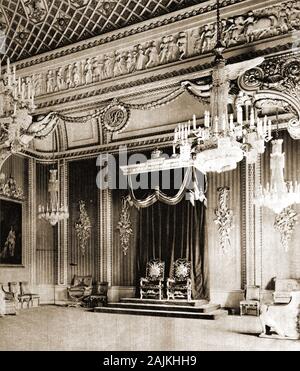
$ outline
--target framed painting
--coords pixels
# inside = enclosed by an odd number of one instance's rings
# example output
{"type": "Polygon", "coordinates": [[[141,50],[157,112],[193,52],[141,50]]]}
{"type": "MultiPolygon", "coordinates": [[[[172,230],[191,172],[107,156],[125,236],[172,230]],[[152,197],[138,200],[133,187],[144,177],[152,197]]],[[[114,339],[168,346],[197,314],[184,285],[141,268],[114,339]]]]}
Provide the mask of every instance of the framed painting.
{"type": "Polygon", "coordinates": [[[11,266],[22,266],[22,203],[8,200],[0,199],[0,265],[11,266]]]}

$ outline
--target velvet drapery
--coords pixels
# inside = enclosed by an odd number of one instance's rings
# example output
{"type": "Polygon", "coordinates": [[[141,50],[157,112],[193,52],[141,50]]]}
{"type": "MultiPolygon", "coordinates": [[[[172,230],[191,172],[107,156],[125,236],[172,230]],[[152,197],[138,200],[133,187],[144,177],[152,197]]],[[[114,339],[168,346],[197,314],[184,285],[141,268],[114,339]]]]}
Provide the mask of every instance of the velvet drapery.
{"type": "Polygon", "coordinates": [[[194,300],[209,299],[209,278],[207,242],[206,208],[203,203],[197,202],[194,208],[189,201],[183,200],[175,206],[167,205],[159,202],[147,208],[139,209],[139,229],[137,242],[137,278],[144,277],[147,261],[154,259],[160,259],[165,262],[166,268],[165,272],[166,278],[171,277],[173,262],[180,258],[186,259],[192,263],[192,276],[193,296],[194,300]]]}

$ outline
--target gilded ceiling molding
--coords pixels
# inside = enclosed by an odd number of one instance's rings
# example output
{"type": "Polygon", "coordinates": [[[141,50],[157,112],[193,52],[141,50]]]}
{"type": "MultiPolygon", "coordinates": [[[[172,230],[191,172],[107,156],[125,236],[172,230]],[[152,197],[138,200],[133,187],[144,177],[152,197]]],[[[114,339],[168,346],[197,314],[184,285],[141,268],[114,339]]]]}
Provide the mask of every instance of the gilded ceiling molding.
{"type": "MultiPolygon", "coordinates": [[[[62,57],[75,53],[89,49],[131,36],[135,35],[164,26],[176,23],[177,22],[208,13],[212,12],[215,8],[215,2],[207,1],[205,5],[195,6],[183,9],[167,15],[145,21],[141,24],[136,24],[130,28],[128,27],[124,30],[117,30],[112,32],[105,36],[101,36],[91,40],[87,40],[82,43],[62,48],[60,50],[23,61],[17,62],[17,69],[21,69],[62,57]]],[[[248,0],[224,0],[220,2],[222,8],[245,2],[248,0]]],[[[74,2],[80,3],[87,0],[74,0],[74,2]]],[[[112,3],[114,1],[108,1],[112,3]]],[[[101,7],[101,4],[97,5],[101,7]]]]}
{"type": "MultiPolygon", "coordinates": [[[[69,61],[57,68],[28,77],[35,84],[38,96],[43,96],[68,91],[82,87],[132,74],[136,72],[150,70],[157,67],[197,57],[211,54],[215,45],[217,34],[217,24],[214,22],[206,25],[172,33],[159,35],[155,38],[147,42],[139,41],[132,45],[122,47],[116,46],[114,50],[71,62],[69,61]]],[[[239,15],[224,19],[222,25],[222,37],[228,49],[232,47],[243,46],[256,42],[280,36],[291,34],[300,29],[300,14],[298,14],[296,6],[300,6],[300,1],[289,1],[276,6],[248,11],[239,15]]]]}

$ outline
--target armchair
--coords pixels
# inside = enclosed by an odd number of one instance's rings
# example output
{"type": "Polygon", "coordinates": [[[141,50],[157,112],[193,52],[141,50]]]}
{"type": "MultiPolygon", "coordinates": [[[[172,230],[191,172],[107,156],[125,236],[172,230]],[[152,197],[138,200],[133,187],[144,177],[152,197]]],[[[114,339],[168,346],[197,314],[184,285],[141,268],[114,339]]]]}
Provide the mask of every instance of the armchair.
{"type": "Polygon", "coordinates": [[[40,296],[37,294],[31,293],[28,282],[21,282],[19,283],[20,287],[20,291],[19,300],[21,303],[21,307],[23,308],[24,303],[27,303],[28,309],[31,305],[31,307],[34,307],[34,303],[36,302],[38,307],[40,304],[40,296]]]}
{"type": "Polygon", "coordinates": [[[17,313],[16,301],[14,296],[11,292],[7,291],[4,290],[3,285],[4,284],[0,283],[0,316],[5,315],[16,315],[17,313]]]}
{"type": "Polygon", "coordinates": [[[109,283],[107,282],[97,282],[94,288],[92,295],[87,298],[86,301],[88,307],[91,308],[106,306],[108,302],[108,291],[109,283]]]}
{"type": "Polygon", "coordinates": [[[92,276],[81,276],[75,275],[73,280],[73,284],[67,289],[69,297],[73,300],[76,305],[79,305],[82,300],[88,297],[92,294],[92,276]]]}
{"type": "Polygon", "coordinates": [[[167,281],[167,299],[169,300],[174,299],[172,300],[179,299],[186,299],[191,302],[192,298],[192,292],[191,269],[191,263],[184,259],[179,259],[174,263],[173,270],[173,278],[169,278],[167,281]]]}
{"type": "Polygon", "coordinates": [[[249,313],[249,311],[255,311],[257,317],[258,316],[260,315],[260,302],[261,298],[260,297],[260,293],[261,289],[260,286],[247,286],[246,290],[245,291],[245,300],[240,303],[240,312],[241,316],[242,316],[249,313]]]}
{"type": "Polygon", "coordinates": [[[164,275],[165,267],[165,263],[158,260],[153,260],[148,262],[146,268],[146,277],[140,279],[140,299],[147,298],[157,298],[161,301],[163,299],[164,275]]]}

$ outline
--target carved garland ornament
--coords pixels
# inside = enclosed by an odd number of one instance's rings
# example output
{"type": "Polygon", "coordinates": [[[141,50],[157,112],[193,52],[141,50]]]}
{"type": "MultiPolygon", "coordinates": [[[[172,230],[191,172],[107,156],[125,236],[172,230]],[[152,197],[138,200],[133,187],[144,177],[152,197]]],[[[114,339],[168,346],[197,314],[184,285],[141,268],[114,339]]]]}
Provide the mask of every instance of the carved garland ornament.
{"type": "Polygon", "coordinates": [[[120,236],[120,242],[122,250],[125,256],[126,256],[130,246],[130,240],[131,236],[133,233],[132,224],[130,218],[130,209],[131,205],[130,200],[130,196],[127,196],[122,198],[122,209],[117,229],[119,230],[120,236]]]}
{"type": "Polygon", "coordinates": [[[289,248],[289,243],[295,230],[296,225],[298,222],[298,216],[299,216],[296,212],[292,207],[290,207],[283,210],[283,212],[276,217],[274,225],[275,230],[279,231],[281,236],[281,244],[285,251],[288,252],[289,248]]]}
{"type": "Polygon", "coordinates": [[[10,177],[6,180],[5,174],[3,173],[1,174],[0,175],[0,196],[11,199],[22,201],[24,200],[24,194],[23,190],[19,187],[18,187],[15,179],[11,177],[10,177]]]}
{"type": "Polygon", "coordinates": [[[229,199],[230,189],[226,187],[218,188],[219,196],[219,208],[215,212],[216,217],[215,222],[218,226],[219,235],[220,241],[220,245],[225,255],[231,246],[230,235],[231,230],[234,228],[233,221],[233,211],[228,208],[228,203],[229,199]]]}
{"type": "Polygon", "coordinates": [[[83,255],[85,255],[86,249],[88,246],[88,242],[91,236],[91,228],[92,228],[91,224],[90,219],[86,210],[86,206],[84,201],[80,201],[79,206],[80,212],[80,216],[79,220],[75,225],[75,229],[80,248],[81,248],[82,254],[83,255]]]}

